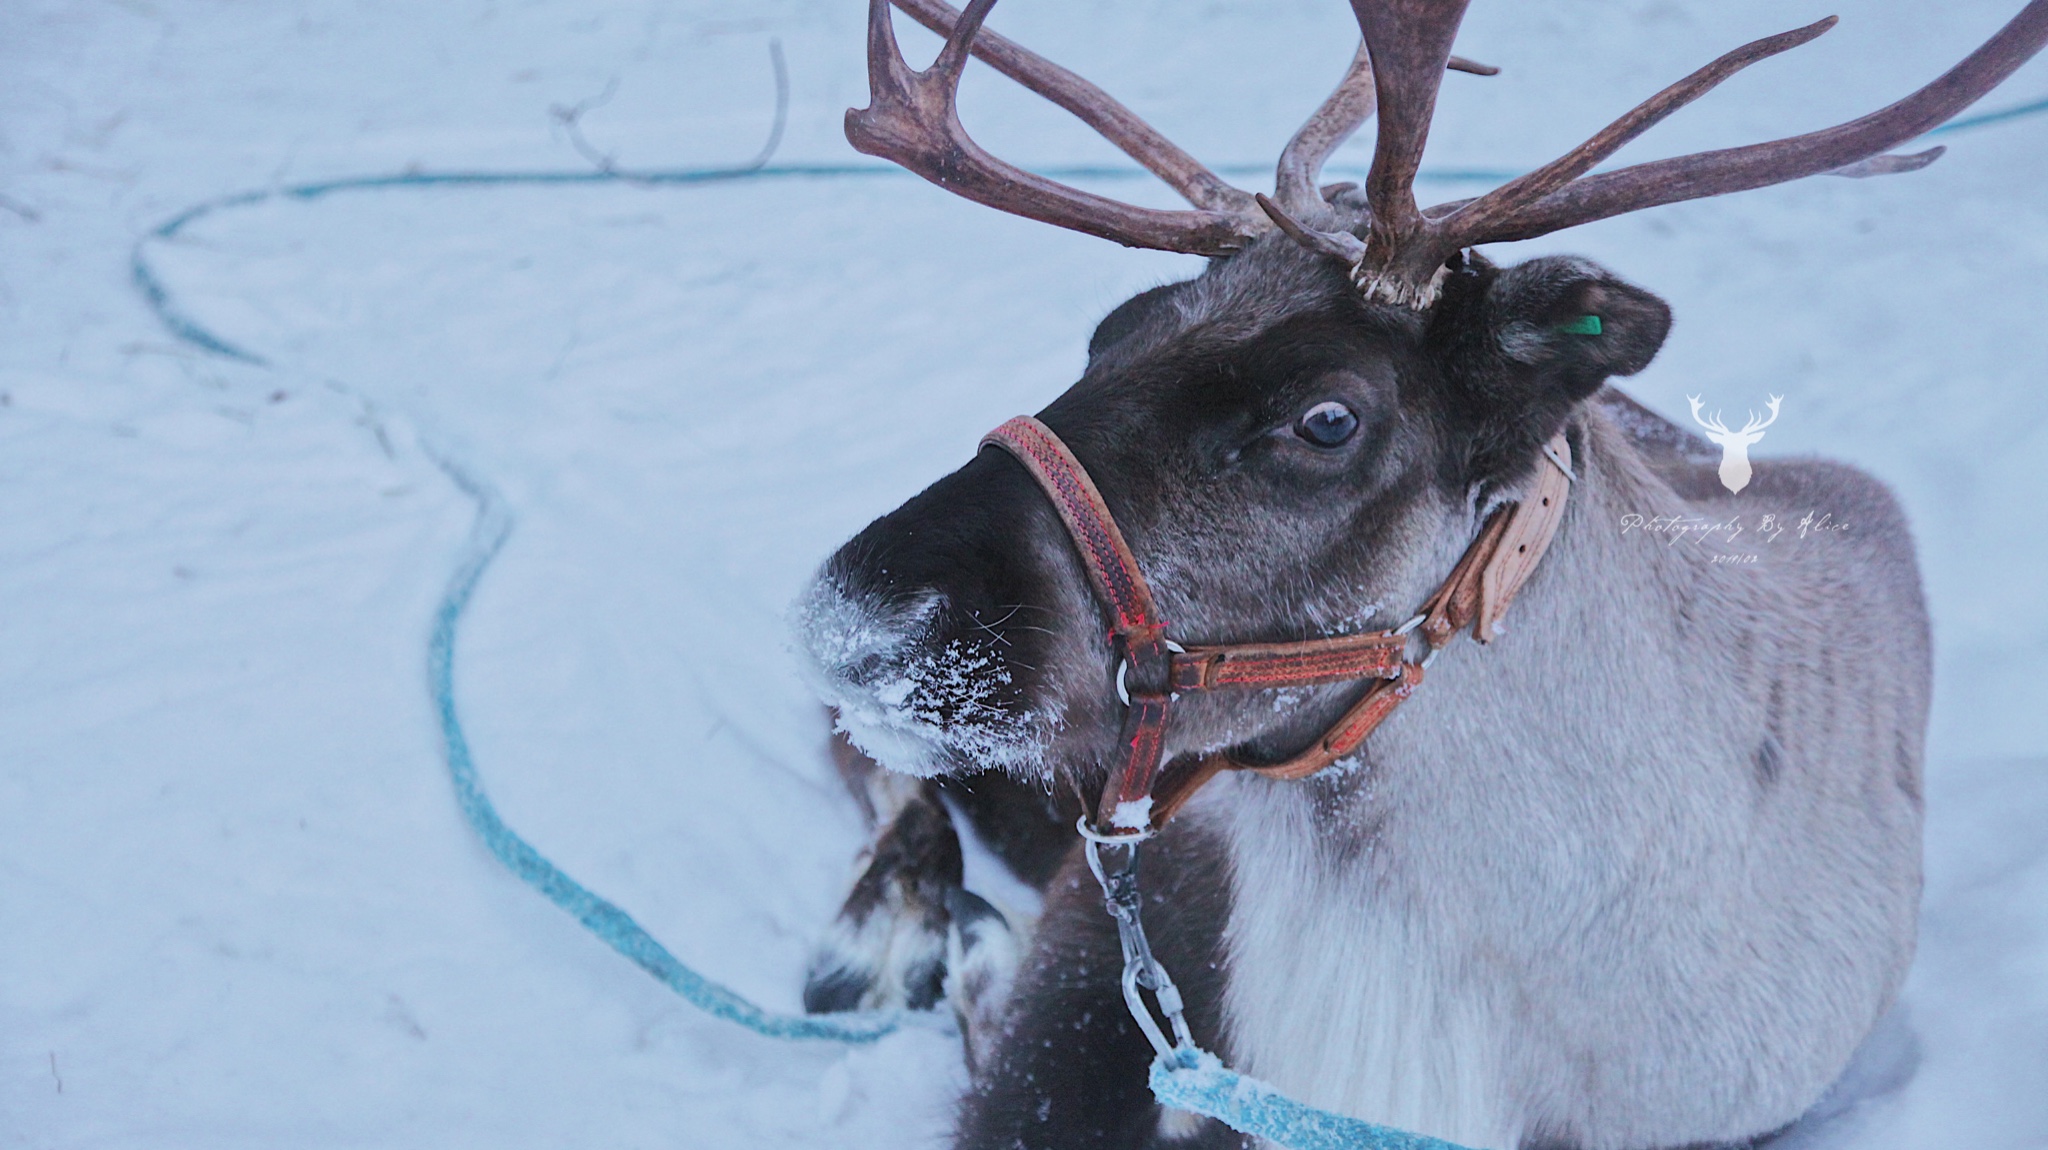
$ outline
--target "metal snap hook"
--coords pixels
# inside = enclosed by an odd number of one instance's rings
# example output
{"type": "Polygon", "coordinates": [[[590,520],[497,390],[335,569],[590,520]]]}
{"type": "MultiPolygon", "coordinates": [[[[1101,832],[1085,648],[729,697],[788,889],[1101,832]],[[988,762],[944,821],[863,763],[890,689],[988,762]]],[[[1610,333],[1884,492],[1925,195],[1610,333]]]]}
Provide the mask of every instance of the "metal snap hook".
{"type": "Polygon", "coordinates": [[[1106,909],[1116,922],[1123,963],[1120,985],[1128,1011],[1158,1055],[1166,1056],[1178,1049],[1192,1049],[1193,1040],[1185,1018],[1185,1002],[1174,981],[1153,954],[1142,922],[1142,902],[1137,883],[1137,839],[1120,843],[1091,832],[1083,819],[1079,827],[1085,839],[1084,853],[1090,869],[1103,891],[1106,909]],[[1128,852],[1114,871],[1100,858],[1100,847],[1106,843],[1127,846],[1128,852]],[[1143,997],[1143,992],[1149,990],[1171,1030],[1171,1039],[1143,997]]]}

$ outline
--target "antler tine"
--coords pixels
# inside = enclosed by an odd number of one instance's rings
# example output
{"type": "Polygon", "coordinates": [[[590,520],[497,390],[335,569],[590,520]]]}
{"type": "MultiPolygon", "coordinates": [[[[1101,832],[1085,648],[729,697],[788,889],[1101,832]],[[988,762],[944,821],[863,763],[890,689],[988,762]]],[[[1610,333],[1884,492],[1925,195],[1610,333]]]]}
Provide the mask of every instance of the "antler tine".
{"type": "MultiPolygon", "coordinates": [[[[1340,84],[1294,136],[1282,153],[1276,172],[1276,200],[1286,211],[1311,216],[1318,214],[1324,199],[1317,187],[1322,167],[1336,148],[1348,140],[1375,110],[1377,97],[1368,49],[1362,39],[1352,62],[1340,84]]],[[[1481,76],[1498,75],[1500,68],[1450,55],[1446,68],[1481,76]]]]}
{"type": "Polygon", "coordinates": [[[2048,43],[2048,0],[2034,0],[1979,48],[1933,82],[1882,110],[1831,128],[1769,142],[1660,160],[1571,181],[1531,204],[1493,220],[1459,238],[1466,244],[1531,238],[1592,221],[1663,204],[1752,189],[1837,170],[1851,176],[1913,169],[1933,160],[1931,155],[1885,157],[1880,154],[1942,123],[1988,92],[2048,43]]]}
{"type": "MultiPolygon", "coordinates": [[[[889,0],[869,0],[870,107],[846,112],[846,135],[857,150],[892,161],[954,193],[1000,210],[1135,246],[1214,256],[1235,250],[1268,225],[1252,204],[1244,212],[1201,208],[1184,211],[1145,209],[1091,194],[1014,167],[988,154],[967,135],[957,116],[955,104],[960,75],[993,0],[974,0],[954,22],[937,60],[922,73],[911,69],[902,57],[894,33],[889,0]]],[[[1059,88],[1042,71],[1037,81],[1059,88]]]]}
{"type": "Polygon", "coordinates": [[[1272,199],[1260,194],[1255,197],[1256,203],[1282,232],[1302,247],[1314,253],[1340,259],[1348,264],[1355,264],[1364,254],[1366,243],[1348,231],[1338,230],[1325,231],[1306,226],[1292,216],[1272,199]]]}
{"type": "Polygon", "coordinates": [[[1723,435],[1730,434],[1722,423],[1718,409],[1711,417],[1702,414],[1702,397],[1694,395],[1687,395],[1694,420],[1707,430],[1723,435]]]}
{"type": "Polygon", "coordinates": [[[1468,233],[1477,235],[1580,176],[1638,136],[1747,66],[1809,42],[1836,26],[1837,18],[1832,15],[1807,26],[1754,41],[1727,53],[1651,97],[1564,156],[1478,198],[1446,219],[1445,226],[1451,234],[1450,251],[1465,245],[1457,241],[1468,233]]]}
{"type": "Polygon", "coordinates": [[[1277,164],[1274,199],[1289,213],[1312,216],[1320,213],[1323,201],[1317,187],[1322,167],[1328,157],[1373,114],[1377,101],[1374,74],[1366,44],[1361,40],[1346,74],[1335,89],[1289,141],[1277,164]]]}
{"type": "MultiPolygon", "coordinates": [[[[971,54],[1024,87],[1069,112],[1173,188],[1195,206],[1221,211],[1250,212],[1251,195],[1229,184],[1091,82],[996,33],[982,29],[971,38],[971,54]]],[[[892,0],[894,6],[940,37],[950,37],[962,13],[942,0],[892,0]]]]}
{"type": "Polygon", "coordinates": [[[1425,223],[1413,197],[1413,186],[1450,50],[1469,0],[1352,0],[1352,5],[1374,66],[1380,118],[1375,154],[1365,188],[1372,217],[1367,252],[1353,273],[1368,297],[1382,302],[1424,306],[1433,299],[1442,268],[1441,256],[1420,269],[1404,266],[1425,223]]]}
{"type": "Polygon", "coordinates": [[[1914,171],[1924,168],[1946,153],[1946,146],[1937,146],[1921,152],[1908,154],[1881,154],[1828,170],[1825,174],[1858,179],[1914,171]]]}
{"type": "Polygon", "coordinates": [[[1762,430],[1773,424],[1778,417],[1783,396],[1771,396],[1767,403],[1768,417],[1760,417],[1752,410],[1747,412],[1746,424],[1743,430],[1744,434],[1762,430]]]}

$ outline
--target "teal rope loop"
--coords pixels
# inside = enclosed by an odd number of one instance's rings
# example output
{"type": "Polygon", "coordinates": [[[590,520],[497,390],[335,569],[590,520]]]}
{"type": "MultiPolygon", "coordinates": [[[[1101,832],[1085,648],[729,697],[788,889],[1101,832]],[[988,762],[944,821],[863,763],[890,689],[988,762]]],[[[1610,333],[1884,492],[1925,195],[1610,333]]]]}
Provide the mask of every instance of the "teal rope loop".
{"type": "Polygon", "coordinates": [[[698,1008],[770,1037],[868,1043],[899,1029],[906,1018],[899,1012],[864,1012],[824,1015],[776,1013],[763,1008],[681,962],[623,910],[577,883],[504,822],[481,785],[454,697],[455,647],[460,623],[481,578],[510,536],[514,520],[501,496],[484,483],[448,460],[436,459],[445,474],[477,504],[477,516],[462,557],[435,612],[428,653],[429,686],[444,745],[446,762],[463,816],[491,854],[521,880],[575,918],[602,941],[698,1008]]]}

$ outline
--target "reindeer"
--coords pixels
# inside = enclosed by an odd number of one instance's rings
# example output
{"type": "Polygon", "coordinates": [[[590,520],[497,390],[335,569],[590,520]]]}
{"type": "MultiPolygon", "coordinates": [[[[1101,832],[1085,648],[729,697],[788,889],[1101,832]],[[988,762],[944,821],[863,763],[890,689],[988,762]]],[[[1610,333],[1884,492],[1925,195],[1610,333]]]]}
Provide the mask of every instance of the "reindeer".
{"type": "Polygon", "coordinates": [[[1238,1146],[1223,1125],[1157,1107],[1144,1086],[1151,1049],[1120,993],[1118,939],[1072,828],[1121,843],[1146,833],[1142,907],[1155,954],[1180,983],[1193,1040],[1306,1103],[1476,1147],[1649,1148],[1747,1143],[1807,1113],[1891,1006],[1912,957],[1920,881],[1921,765],[1930,680],[1928,624],[1907,524],[1884,485],[1853,468],[1817,460],[1765,460],[1738,494],[1716,483],[1711,450],[1607,385],[1648,365],[1672,322],[1660,298],[1581,258],[1543,258],[1502,268],[1474,250],[1640,209],[1818,175],[1911,171],[1938,154],[1887,155],[1991,89],[2048,40],[2048,0],[2037,0],[1948,74],[1878,113],[1801,136],[1587,174],[1625,143],[1739,69],[1819,36],[1833,18],[1739,48],[1657,94],[1563,157],[1477,198],[1421,208],[1411,191],[1444,71],[1486,71],[1449,55],[1465,0],[1353,0],[1363,41],[1343,80],[1282,151],[1271,197],[1234,189],[1094,86],[982,27],[992,1],[893,0],[946,41],[924,72],[902,61],[889,0],[870,0],[870,106],[847,113],[852,143],[984,205],[1123,243],[1213,257],[1198,277],[1140,292],[1099,323],[1078,383],[832,555],[797,608],[797,625],[839,729],[839,761],[877,823],[875,842],[805,988],[811,1010],[951,1002],[963,1020],[973,1075],[954,1137],[959,1148],[1238,1146]],[[1017,169],[975,145],[954,113],[955,86],[971,54],[1069,110],[1186,197],[1187,210],[1118,203],[1017,169]],[[1812,509],[1854,528],[1764,549],[1758,563],[1724,565],[1720,536],[1674,545],[1626,526],[1662,517],[1800,515],[1812,509]],[[959,816],[1046,896],[1033,930],[960,890],[959,816]],[[1366,184],[1318,187],[1324,158],[1377,111],[1377,143],[1366,184]],[[1288,685],[1195,690],[1240,657],[1295,668],[1288,685]],[[1318,651],[1351,669],[1319,680],[1306,671],[1318,651]]]}
{"type": "Polygon", "coordinates": [[[1708,440],[1724,449],[1717,472],[1720,482],[1733,494],[1738,494],[1749,483],[1753,473],[1747,450],[1762,439],[1764,430],[1773,424],[1778,417],[1782,396],[1773,396],[1767,401],[1768,416],[1760,419],[1752,410],[1743,428],[1732,432],[1722,422],[1718,412],[1710,417],[1703,417],[1701,396],[1688,396],[1693,419],[1706,431],[1708,440]]]}

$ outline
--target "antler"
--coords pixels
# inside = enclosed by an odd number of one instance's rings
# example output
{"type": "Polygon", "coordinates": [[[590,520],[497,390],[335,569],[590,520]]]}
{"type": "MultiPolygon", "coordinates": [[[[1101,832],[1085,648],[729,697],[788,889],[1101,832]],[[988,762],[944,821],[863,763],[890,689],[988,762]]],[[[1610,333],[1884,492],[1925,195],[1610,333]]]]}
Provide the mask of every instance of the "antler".
{"type": "Polygon", "coordinates": [[[1739,431],[1731,432],[1722,421],[1718,410],[1713,416],[1702,416],[1702,397],[1689,395],[1688,400],[1696,423],[1716,436],[1739,439],[1768,428],[1778,418],[1783,396],[1771,396],[1767,402],[1768,418],[1761,418],[1752,410],[1748,411],[1745,426],[1739,431]]]}
{"type": "Polygon", "coordinates": [[[1835,25],[1834,17],[1738,48],[1647,100],[1567,155],[1479,198],[1416,211],[1412,182],[1426,136],[1441,68],[1467,0],[1352,0],[1355,13],[1379,73],[1380,141],[1366,189],[1374,218],[1353,276],[1371,299],[1423,308],[1434,300],[1447,258],[1473,244],[1531,238],[1587,222],[1662,204],[1760,187],[1830,171],[1859,176],[1913,170],[1937,158],[1939,149],[1910,156],[1880,155],[1944,121],[1989,91],[2048,42],[2048,0],[2034,0],[1987,42],[1940,78],[1883,110],[1829,129],[1765,143],[1656,161],[1592,177],[1584,174],[1632,139],[1746,66],[1809,41],[1835,25]]]}
{"type": "MultiPolygon", "coordinates": [[[[1212,256],[1231,252],[1274,226],[1248,193],[1231,186],[1095,85],[981,26],[994,0],[975,0],[963,14],[941,0],[869,0],[870,107],[848,111],[845,131],[857,150],[895,162],[949,190],[994,208],[1136,246],[1212,256]],[[969,53],[1071,113],[1180,193],[1196,210],[1172,211],[1142,208],[1097,196],[1016,168],[988,154],[972,141],[959,122],[956,104],[958,82],[969,53]],[[908,68],[897,45],[889,10],[891,3],[947,41],[932,65],[921,73],[908,68]]],[[[1277,186],[1283,200],[1304,213],[1316,214],[1315,182],[1325,158],[1373,113],[1373,74],[1362,46],[1344,80],[1295,137],[1282,156],[1277,186]]],[[[1449,66],[1485,76],[1499,70],[1453,57],[1449,66]]]]}
{"type": "MultiPolygon", "coordinates": [[[[1284,148],[1276,172],[1276,193],[1273,198],[1287,212],[1312,216],[1319,213],[1323,198],[1316,187],[1322,166],[1335,149],[1352,136],[1373,113],[1378,101],[1368,47],[1362,39],[1344,79],[1284,148]]],[[[1445,67],[1485,77],[1498,74],[1500,68],[1449,55],[1445,67]]]]}
{"type": "MultiPolygon", "coordinates": [[[[976,0],[949,25],[944,46],[929,69],[914,72],[904,61],[894,35],[889,0],[870,0],[868,44],[871,106],[847,111],[846,136],[859,151],[895,162],[956,194],[1008,212],[1135,246],[1214,256],[1235,250],[1269,226],[1240,191],[1228,185],[1092,85],[1003,39],[976,36],[994,0],[976,0]],[[966,133],[956,114],[957,87],[971,46],[1007,74],[1079,116],[1198,205],[1194,210],[1171,211],[1138,207],[1085,192],[1014,167],[985,152],[966,133]]],[[[910,0],[904,6],[916,17],[936,24],[953,12],[938,0],[910,0]]]]}
{"type": "Polygon", "coordinates": [[[1367,50],[1377,63],[1376,85],[1380,106],[1377,146],[1366,183],[1366,198],[1371,210],[1370,232],[1353,276],[1373,299],[1421,307],[1433,302],[1446,259],[1455,248],[1415,269],[1402,268],[1403,257],[1435,245],[1422,242],[1435,227],[1420,211],[1411,191],[1428,133],[1443,71],[1468,0],[1351,0],[1367,50]]]}
{"type": "Polygon", "coordinates": [[[1760,419],[1753,411],[1747,412],[1747,420],[1741,434],[1745,435],[1765,429],[1772,425],[1778,417],[1782,396],[1771,396],[1767,402],[1769,417],[1760,419]]]}
{"type": "MultiPolygon", "coordinates": [[[[1847,168],[1852,176],[1918,168],[1939,155],[1884,157],[1878,155],[1941,124],[1988,92],[2048,43],[2048,0],[2034,0],[1969,56],[1934,81],[1884,109],[1831,128],[1774,141],[1656,161],[1574,181],[1533,204],[1474,229],[1468,244],[1526,238],[1661,204],[1750,189],[1847,168]]],[[[1833,20],[1785,36],[1826,31],[1833,20]]],[[[1733,56],[1784,38],[1778,36],[1729,54],[1733,56]]],[[[1795,45],[1801,40],[1757,55],[1756,60],[1795,45]]]]}
{"type": "Polygon", "coordinates": [[[1323,201],[1316,185],[1325,160],[1373,114],[1376,104],[1373,69],[1365,45],[1362,40],[1346,73],[1334,91],[1296,133],[1281,154],[1276,171],[1275,198],[1287,211],[1302,215],[1317,213],[1323,201]]]}
{"type": "Polygon", "coordinates": [[[1702,414],[1702,398],[1699,396],[1687,395],[1693,417],[1698,424],[1707,430],[1721,436],[1727,436],[1731,434],[1722,422],[1717,411],[1711,418],[1702,414]]]}
{"type": "Polygon", "coordinates": [[[1662,120],[1749,65],[1808,42],[1831,29],[1839,21],[1831,15],[1808,26],[1752,42],[1727,53],[1645,101],[1564,156],[1498,188],[1460,208],[1445,221],[1446,230],[1478,234],[1497,227],[1525,212],[1535,203],[1578,177],[1662,120]]]}
{"type": "Polygon", "coordinates": [[[1495,72],[1449,55],[1468,0],[1351,0],[1363,41],[1341,83],[1289,142],[1276,171],[1276,201],[1232,187],[1094,85],[981,27],[994,0],[975,0],[960,14],[942,0],[869,0],[870,107],[847,112],[846,133],[857,149],[898,163],[949,190],[1001,210],[1136,246],[1207,255],[1229,254],[1275,225],[1304,246],[1352,264],[1353,278],[1370,299],[1422,309],[1434,301],[1448,261],[1465,246],[1527,238],[1661,204],[1760,187],[1826,172],[1858,177],[1916,170],[1942,154],[1938,148],[1911,155],[1884,154],[1968,107],[2048,43],[2048,0],[2033,0],[2006,26],[1943,76],[1885,109],[1832,128],[1766,143],[1660,160],[1598,175],[1586,174],[1618,149],[1746,66],[1807,42],[1833,27],[1834,17],[1739,47],[1652,97],[1567,154],[1481,197],[1419,209],[1412,191],[1444,69],[1495,72]],[[1181,193],[1193,210],[1152,210],[1104,198],[1021,170],[986,153],[967,135],[956,114],[957,83],[970,53],[1066,109],[1181,193]],[[1381,123],[1364,195],[1370,211],[1363,240],[1351,230],[1319,230],[1331,216],[1315,186],[1323,162],[1377,109],[1381,123]],[[947,38],[935,62],[922,73],[909,68],[896,45],[890,3],[947,38]]]}
{"type": "MultiPolygon", "coordinates": [[[[1249,216],[1253,209],[1250,195],[1224,181],[1094,84],[994,32],[983,29],[968,32],[972,55],[1016,82],[1072,114],[1176,190],[1195,207],[1249,216]]],[[[895,6],[931,31],[950,40],[962,15],[943,0],[893,0],[895,6]]]]}

